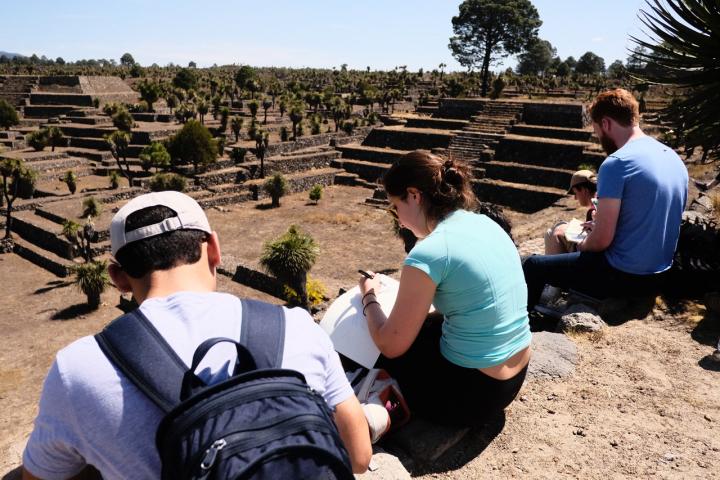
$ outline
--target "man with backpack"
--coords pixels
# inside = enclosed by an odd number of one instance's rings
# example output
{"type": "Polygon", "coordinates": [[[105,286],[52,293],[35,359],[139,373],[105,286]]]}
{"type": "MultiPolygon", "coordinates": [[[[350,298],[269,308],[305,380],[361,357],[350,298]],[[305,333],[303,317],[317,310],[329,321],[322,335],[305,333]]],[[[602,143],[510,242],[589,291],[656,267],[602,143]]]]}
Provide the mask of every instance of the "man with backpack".
{"type": "Polygon", "coordinates": [[[131,292],[141,307],[111,323],[100,335],[84,337],[58,352],[44,385],[35,426],[23,455],[23,478],[84,478],[94,467],[105,479],[184,478],[290,478],[295,477],[352,478],[352,471],[365,472],[372,454],[366,418],[348,382],[329,338],[305,311],[246,301],[216,291],[216,269],[221,259],[218,238],[197,202],[179,192],[154,192],[131,199],[114,217],[110,228],[113,260],[108,272],[120,291],[131,292]]]}

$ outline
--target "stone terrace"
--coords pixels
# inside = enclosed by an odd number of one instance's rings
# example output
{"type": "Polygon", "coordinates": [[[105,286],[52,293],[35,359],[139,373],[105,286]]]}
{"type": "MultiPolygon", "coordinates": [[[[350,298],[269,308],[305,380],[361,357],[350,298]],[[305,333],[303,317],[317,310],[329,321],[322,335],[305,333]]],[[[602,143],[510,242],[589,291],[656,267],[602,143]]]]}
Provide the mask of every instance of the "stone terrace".
{"type": "MultiPolygon", "coordinates": [[[[583,165],[598,166],[604,157],[596,144],[591,143],[592,132],[586,127],[586,112],[581,103],[471,99],[442,99],[438,104],[419,107],[416,114],[397,115],[391,119],[397,125],[374,128],[362,144],[351,144],[339,147],[342,157],[333,164],[369,182],[376,182],[395,160],[409,151],[420,148],[446,154],[450,157],[468,162],[474,175],[474,188],[479,199],[501,205],[522,212],[533,212],[548,207],[564,196],[572,173],[583,165]]],[[[382,205],[386,203],[382,192],[377,191],[368,203],[382,205]]]]}

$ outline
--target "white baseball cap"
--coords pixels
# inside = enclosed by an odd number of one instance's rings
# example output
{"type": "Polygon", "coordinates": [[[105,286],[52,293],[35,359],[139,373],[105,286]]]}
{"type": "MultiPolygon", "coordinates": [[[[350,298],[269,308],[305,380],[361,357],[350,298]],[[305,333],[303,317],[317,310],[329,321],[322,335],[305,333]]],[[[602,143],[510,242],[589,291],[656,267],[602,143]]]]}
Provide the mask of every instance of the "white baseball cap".
{"type": "Polygon", "coordinates": [[[195,200],[185,194],[174,191],[163,191],[144,194],[131,200],[118,211],[113,218],[110,226],[111,250],[113,256],[124,246],[133,242],[177,230],[198,230],[208,233],[212,233],[208,220],[203,210],[195,200]],[[128,232],[124,231],[126,219],[134,212],[153,206],[164,206],[174,211],[176,216],[168,218],[158,223],[146,226],[128,232]]]}

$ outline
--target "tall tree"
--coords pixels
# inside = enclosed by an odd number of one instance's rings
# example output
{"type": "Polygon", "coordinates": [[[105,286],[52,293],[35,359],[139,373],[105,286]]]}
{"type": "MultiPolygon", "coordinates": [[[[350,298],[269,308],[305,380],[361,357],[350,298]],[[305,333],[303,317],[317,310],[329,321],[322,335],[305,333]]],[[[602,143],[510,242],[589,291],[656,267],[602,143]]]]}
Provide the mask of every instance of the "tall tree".
{"type": "Polygon", "coordinates": [[[537,35],[537,31],[542,23],[536,9],[529,0],[466,0],[459,6],[459,14],[452,19],[454,36],[450,38],[449,48],[460,64],[471,70],[479,66],[482,78],[481,96],[487,96],[489,86],[490,67],[493,62],[509,55],[521,52],[537,35]]]}
{"type": "Polygon", "coordinates": [[[131,139],[130,133],[122,130],[118,130],[108,135],[105,138],[110,148],[112,154],[121,172],[128,180],[129,186],[132,186],[132,172],[129,164],[127,160],[128,152],[131,139]]]}
{"type": "Polygon", "coordinates": [[[9,104],[6,100],[0,98],[0,128],[6,129],[12,126],[19,124],[19,118],[17,112],[13,106],[9,104]]]}
{"type": "Polygon", "coordinates": [[[712,152],[720,151],[720,40],[720,2],[700,0],[645,0],[650,10],[641,10],[640,19],[654,36],[646,40],[631,37],[634,42],[646,51],[635,51],[636,55],[649,64],[642,74],[644,80],[654,83],[677,86],[685,89],[681,98],[671,104],[662,114],[673,122],[681,136],[686,148],[702,147],[704,160],[712,152]]]}
{"type": "Polygon", "coordinates": [[[553,58],[556,54],[556,50],[548,40],[535,39],[519,57],[517,69],[518,73],[522,75],[533,75],[546,74],[548,69],[553,62],[553,58]]]}
{"type": "Polygon", "coordinates": [[[136,63],[133,57],[130,53],[124,53],[120,58],[120,64],[123,66],[127,67],[131,67],[136,63]]]}
{"type": "Polygon", "coordinates": [[[592,52],[588,51],[580,57],[575,68],[576,73],[591,75],[595,75],[603,73],[605,70],[605,62],[603,58],[592,52]]]}

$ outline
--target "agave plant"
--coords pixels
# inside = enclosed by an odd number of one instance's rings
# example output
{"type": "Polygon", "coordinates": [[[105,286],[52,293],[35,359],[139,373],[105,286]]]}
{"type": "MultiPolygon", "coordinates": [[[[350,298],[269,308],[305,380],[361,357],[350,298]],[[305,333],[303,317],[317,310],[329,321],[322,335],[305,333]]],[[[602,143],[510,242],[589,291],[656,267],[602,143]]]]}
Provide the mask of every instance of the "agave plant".
{"type": "Polygon", "coordinates": [[[99,262],[88,262],[73,267],[73,272],[75,275],[75,283],[87,297],[87,302],[90,307],[94,309],[98,308],[100,304],[100,297],[110,282],[106,260],[99,262]]]}
{"type": "Polygon", "coordinates": [[[712,151],[716,151],[720,146],[720,2],[713,0],[646,0],[648,10],[641,10],[640,19],[649,31],[647,40],[631,37],[640,48],[634,53],[649,64],[640,74],[641,79],[653,83],[676,86],[684,89],[683,97],[669,106],[664,112],[664,116],[676,125],[676,129],[683,137],[686,148],[691,150],[699,145],[704,151],[704,159],[712,151]]]}
{"type": "Polygon", "coordinates": [[[319,247],[311,236],[300,232],[297,226],[291,225],[287,232],[274,241],[265,243],[260,261],[261,265],[271,274],[286,284],[298,294],[300,307],[308,308],[307,281],[307,274],[315,263],[319,252],[319,247]]]}

